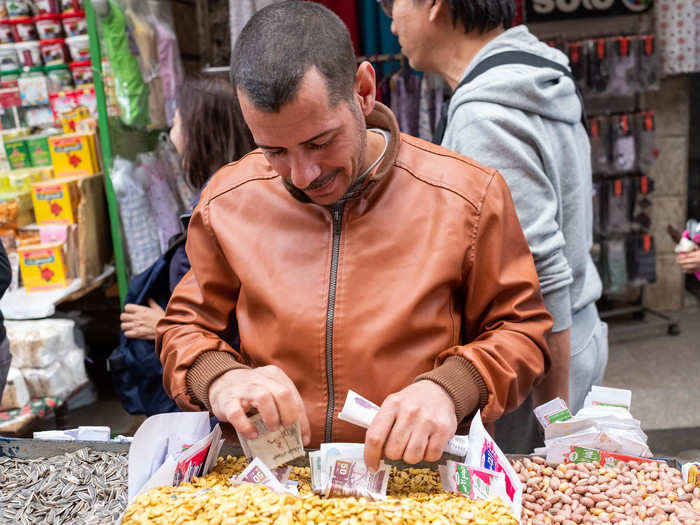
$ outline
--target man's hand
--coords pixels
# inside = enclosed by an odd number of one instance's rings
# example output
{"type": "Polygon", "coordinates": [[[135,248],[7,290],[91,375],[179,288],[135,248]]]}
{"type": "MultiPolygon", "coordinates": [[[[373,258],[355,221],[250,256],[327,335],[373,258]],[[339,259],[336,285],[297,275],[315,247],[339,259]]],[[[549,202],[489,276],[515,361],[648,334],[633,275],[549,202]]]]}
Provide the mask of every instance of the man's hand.
{"type": "Polygon", "coordinates": [[[221,421],[226,421],[247,438],[252,440],[258,436],[256,430],[246,414],[254,410],[260,413],[267,428],[273,430],[289,426],[299,420],[303,443],[307,445],[311,438],[310,426],[302,399],[291,379],[278,367],[272,365],[253,369],[237,369],[229,371],[219,377],[209,387],[209,402],[215,416],[221,421]]]}
{"type": "Polygon", "coordinates": [[[380,460],[385,456],[392,460],[402,459],[410,465],[423,461],[437,461],[441,456],[449,439],[454,435],[457,427],[454,402],[448,393],[438,384],[428,380],[423,380],[412,384],[400,391],[387,397],[381,406],[366,433],[365,446],[365,463],[373,471],[379,467],[380,460]]]}
{"type": "Polygon", "coordinates": [[[684,273],[692,273],[700,271],[700,251],[697,247],[692,250],[688,252],[680,253],[677,257],[677,262],[681,267],[684,273]]]}
{"type": "Polygon", "coordinates": [[[155,340],[156,334],[156,326],[159,320],[164,317],[165,312],[153,299],[149,299],[149,306],[143,306],[135,304],[126,304],[123,312],[120,317],[121,323],[121,329],[125,334],[126,337],[134,339],[155,340]]]}

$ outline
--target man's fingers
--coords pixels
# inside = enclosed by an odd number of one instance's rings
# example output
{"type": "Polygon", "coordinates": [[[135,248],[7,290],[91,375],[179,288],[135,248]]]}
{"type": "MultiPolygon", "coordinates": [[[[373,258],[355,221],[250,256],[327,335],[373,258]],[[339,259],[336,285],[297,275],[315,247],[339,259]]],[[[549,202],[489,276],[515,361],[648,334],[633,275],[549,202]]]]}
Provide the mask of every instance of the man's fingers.
{"type": "Polygon", "coordinates": [[[415,428],[414,424],[401,414],[398,415],[384,445],[384,456],[392,460],[398,460],[403,458],[412,435],[415,428]]]}
{"type": "Polygon", "coordinates": [[[270,381],[268,387],[274,399],[278,410],[280,423],[282,426],[287,427],[295,423],[299,418],[301,409],[304,405],[299,403],[299,397],[295,388],[292,392],[289,386],[285,383],[270,381]]]}
{"type": "Polygon", "coordinates": [[[219,403],[217,408],[213,407],[213,411],[217,418],[223,421],[227,421],[233,425],[235,429],[248,439],[253,439],[257,437],[257,431],[255,427],[247,416],[238,399],[234,399],[223,400],[225,404],[222,410],[219,403]]]}
{"type": "Polygon", "coordinates": [[[409,464],[415,464],[424,460],[427,446],[428,444],[428,434],[424,432],[413,432],[410,437],[403,453],[403,460],[409,464]]]}
{"type": "Polygon", "coordinates": [[[163,311],[163,310],[157,302],[151,298],[149,298],[148,303],[150,307],[159,311],[163,311]]]}
{"type": "Polygon", "coordinates": [[[425,449],[424,460],[430,462],[436,462],[441,458],[450,436],[438,434],[430,434],[427,445],[425,449]]]}
{"type": "Polygon", "coordinates": [[[311,439],[311,434],[310,423],[303,404],[302,405],[301,412],[299,420],[302,437],[302,441],[305,447],[310,443],[311,439]]]}
{"type": "Polygon", "coordinates": [[[250,404],[258,410],[266,426],[270,430],[276,430],[280,428],[280,409],[274,395],[266,385],[257,385],[249,394],[250,404]]]}
{"type": "Polygon", "coordinates": [[[372,471],[376,471],[383,456],[384,448],[387,439],[395,422],[396,414],[393,408],[383,406],[374,418],[366,433],[364,457],[366,466],[372,471]]]}

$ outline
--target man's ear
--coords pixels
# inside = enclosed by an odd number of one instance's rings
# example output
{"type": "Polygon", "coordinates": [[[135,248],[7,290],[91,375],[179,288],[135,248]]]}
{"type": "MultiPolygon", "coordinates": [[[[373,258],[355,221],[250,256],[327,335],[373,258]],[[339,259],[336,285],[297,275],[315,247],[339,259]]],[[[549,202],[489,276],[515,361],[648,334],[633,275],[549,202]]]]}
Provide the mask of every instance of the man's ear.
{"type": "Polygon", "coordinates": [[[364,61],[359,65],[355,76],[355,80],[353,88],[353,95],[360,107],[364,116],[368,116],[373,111],[376,100],[376,79],[375,72],[372,66],[368,61],[364,61]]]}
{"type": "Polygon", "coordinates": [[[447,5],[447,0],[433,0],[432,6],[430,7],[428,17],[429,15],[429,21],[433,23],[441,19],[439,17],[446,17],[449,19],[450,12],[449,5],[447,5]]]}

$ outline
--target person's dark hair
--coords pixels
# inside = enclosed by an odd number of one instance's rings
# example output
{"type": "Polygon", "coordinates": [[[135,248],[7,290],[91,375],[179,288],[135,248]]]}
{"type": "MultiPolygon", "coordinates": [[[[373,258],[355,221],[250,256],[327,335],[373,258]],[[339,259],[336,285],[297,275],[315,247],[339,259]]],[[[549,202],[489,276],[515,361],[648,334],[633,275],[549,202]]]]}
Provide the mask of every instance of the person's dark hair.
{"type": "Polygon", "coordinates": [[[499,27],[503,27],[508,28],[512,25],[515,14],[515,6],[513,0],[446,0],[452,14],[452,22],[455,27],[459,21],[463,24],[467,33],[474,31],[484,33],[499,27]]]}
{"type": "Polygon", "coordinates": [[[237,96],[230,83],[222,79],[209,79],[207,80],[188,80],[179,88],[177,98],[177,108],[179,112],[184,145],[181,157],[186,174],[187,181],[194,189],[202,188],[211,175],[223,165],[239,159],[254,148],[253,138],[242,116],[237,96]]]}
{"type": "Polygon", "coordinates": [[[330,105],[334,106],[342,100],[350,101],[357,65],[351,38],[345,25],[337,15],[321,5],[313,2],[293,0],[273,4],[256,12],[241,31],[232,53],[231,76],[234,84],[246,94],[255,106],[265,111],[278,112],[283,105],[296,97],[303,76],[312,68],[316,68],[325,79],[328,91],[330,105]]]}

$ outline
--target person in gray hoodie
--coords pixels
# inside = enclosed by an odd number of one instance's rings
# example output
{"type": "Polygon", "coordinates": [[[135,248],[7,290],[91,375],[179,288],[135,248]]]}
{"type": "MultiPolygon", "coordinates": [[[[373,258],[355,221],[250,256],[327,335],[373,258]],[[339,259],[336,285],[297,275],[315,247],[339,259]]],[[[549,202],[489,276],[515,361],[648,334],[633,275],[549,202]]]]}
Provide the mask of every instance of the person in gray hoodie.
{"type": "Polygon", "coordinates": [[[496,430],[497,438],[509,452],[530,452],[537,439],[531,408],[558,396],[567,401],[573,414],[580,409],[591,386],[602,381],[608,355],[607,326],[600,320],[595,303],[602,291],[601,281],[590,255],[592,240],[592,183],[589,141],[582,117],[583,108],[564,54],[540,41],[524,26],[510,27],[515,10],[513,0],[382,0],[383,7],[392,20],[392,31],[398,36],[402,51],[414,69],[440,74],[454,92],[447,108],[444,134],[437,142],[500,172],[509,186],[520,222],[533,255],[545,303],[554,320],[554,327],[548,341],[553,358],[551,371],[534,390],[528,403],[498,423],[496,430]],[[530,427],[530,438],[524,438],[526,425],[530,427]],[[527,53],[525,62],[514,51],[527,53]]]}

